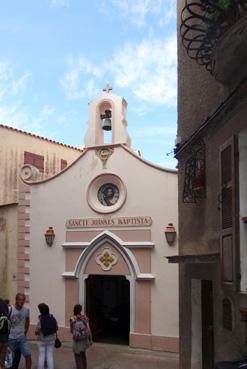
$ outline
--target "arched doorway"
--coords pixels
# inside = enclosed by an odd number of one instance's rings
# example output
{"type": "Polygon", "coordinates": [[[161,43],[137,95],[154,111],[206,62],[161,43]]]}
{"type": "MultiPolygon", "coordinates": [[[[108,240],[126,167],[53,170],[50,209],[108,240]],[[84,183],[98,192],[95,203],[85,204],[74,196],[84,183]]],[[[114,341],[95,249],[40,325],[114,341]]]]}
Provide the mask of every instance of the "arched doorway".
{"type": "Polygon", "coordinates": [[[86,313],[89,318],[94,341],[99,342],[105,342],[123,344],[129,344],[130,318],[130,289],[129,282],[125,276],[115,275],[89,275],[85,282],[86,282],[86,313]]]}

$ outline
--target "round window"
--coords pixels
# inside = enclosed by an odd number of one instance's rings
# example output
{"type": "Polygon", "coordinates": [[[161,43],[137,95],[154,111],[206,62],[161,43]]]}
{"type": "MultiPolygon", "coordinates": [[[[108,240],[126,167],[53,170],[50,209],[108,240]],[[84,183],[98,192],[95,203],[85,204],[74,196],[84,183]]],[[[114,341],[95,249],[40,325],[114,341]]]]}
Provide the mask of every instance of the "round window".
{"type": "Polygon", "coordinates": [[[88,188],[87,199],[89,204],[91,208],[97,212],[102,213],[109,213],[113,212],[117,210],[124,204],[126,197],[126,188],[124,184],[121,179],[117,176],[109,173],[110,174],[104,174],[97,177],[89,184],[88,188]]]}
{"type": "Polygon", "coordinates": [[[99,188],[97,196],[101,204],[105,206],[113,206],[118,201],[119,197],[119,190],[117,186],[111,183],[106,183],[99,188]]]}

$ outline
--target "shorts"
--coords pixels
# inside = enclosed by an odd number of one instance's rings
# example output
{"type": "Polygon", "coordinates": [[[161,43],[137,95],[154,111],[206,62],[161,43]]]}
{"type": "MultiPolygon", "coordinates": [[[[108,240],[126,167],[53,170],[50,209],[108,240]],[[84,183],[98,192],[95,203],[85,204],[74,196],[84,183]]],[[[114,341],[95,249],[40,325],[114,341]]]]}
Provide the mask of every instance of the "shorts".
{"type": "Polygon", "coordinates": [[[19,337],[15,339],[11,338],[9,338],[8,343],[8,347],[12,350],[13,354],[15,350],[18,349],[19,349],[21,353],[24,357],[31,356],[31,352],[28,344],[26,336],[22,335],[24,336],[19,337]]]}

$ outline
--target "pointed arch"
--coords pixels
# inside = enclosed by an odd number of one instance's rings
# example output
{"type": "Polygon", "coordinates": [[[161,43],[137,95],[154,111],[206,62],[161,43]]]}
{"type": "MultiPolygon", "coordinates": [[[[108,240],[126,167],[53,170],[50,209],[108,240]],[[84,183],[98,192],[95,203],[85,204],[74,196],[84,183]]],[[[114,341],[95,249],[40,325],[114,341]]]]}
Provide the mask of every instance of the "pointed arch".
{"type": "Polygon", "coordinates": [[[87,248],[85,248],[80,256],[75,268],[74,272],[74,276],[78,279],[80,274],[84,274],[85,269],[89,260],[96,250],[100,248],[106,241],[115,248],[120,253],[127,265],[129,269],[130,275],[135,278],[139,278],[137,277],[140,276],[140,270],[136,259],[131,251],[124,247],[124,241],[113,233],[109,231],[104,231],[96,236],[91,242],[87,248]]]}

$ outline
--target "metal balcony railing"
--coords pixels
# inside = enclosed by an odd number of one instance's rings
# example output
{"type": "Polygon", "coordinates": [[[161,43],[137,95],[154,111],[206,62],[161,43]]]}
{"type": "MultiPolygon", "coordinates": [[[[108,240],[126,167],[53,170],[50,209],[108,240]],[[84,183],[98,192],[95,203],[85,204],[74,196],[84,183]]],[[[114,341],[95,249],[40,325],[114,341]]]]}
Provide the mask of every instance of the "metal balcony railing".
{"type": "Polygon", "coordinates": [[[180,31],[183,44],[187,51],[188,56],[193,59],[199,64],[205,66],[210,73],[213,73],[214,67],[214,62],[212,58],[212,54],[218,39],[247,12],[247,0],[185,0],[185,5],[181,13],[181,22],[180,31]]]}

